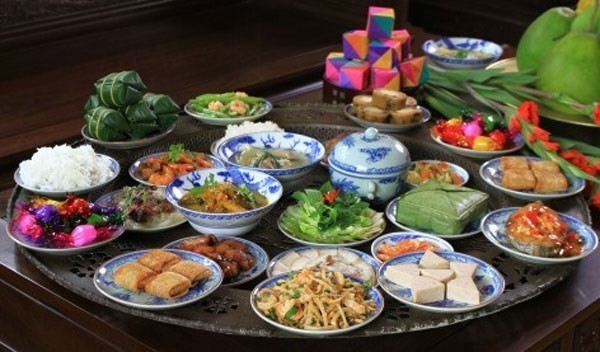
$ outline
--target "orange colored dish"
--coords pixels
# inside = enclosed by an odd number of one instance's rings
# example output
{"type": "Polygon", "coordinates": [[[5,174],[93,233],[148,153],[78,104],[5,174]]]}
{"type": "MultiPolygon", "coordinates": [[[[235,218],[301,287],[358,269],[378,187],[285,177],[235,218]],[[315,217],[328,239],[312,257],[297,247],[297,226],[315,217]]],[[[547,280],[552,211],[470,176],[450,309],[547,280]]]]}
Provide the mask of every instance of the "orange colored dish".
{"type": "Polygon", "coordinates": [[[414,239],[406,239],[393,244],[387,244],[385,243],[380,246],[377,253],[377,258],[382,261],[386,261],[396,256],[404,254],[413,252],[430,250],[434,251],[440,249],[435,245],[426,241],[414,239]]]}
{"type": "Polygon", "coordinates": [[[197,169],[208,168],[214,167],[212,160],[205,154],[186,151],[178,151],[161,154],[159,157],[150,158],[141,163],[139,167],[139,175],[145,180],[156,185],[167,185],[174,179],[179,176],[190,172],[197,169]]]}

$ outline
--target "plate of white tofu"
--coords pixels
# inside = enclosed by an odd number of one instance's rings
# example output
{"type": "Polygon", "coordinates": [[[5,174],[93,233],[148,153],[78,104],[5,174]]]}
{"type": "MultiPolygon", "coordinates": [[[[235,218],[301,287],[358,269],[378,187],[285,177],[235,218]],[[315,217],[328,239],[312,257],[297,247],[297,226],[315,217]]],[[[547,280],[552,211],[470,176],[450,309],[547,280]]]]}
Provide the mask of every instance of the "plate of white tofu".
{"type": "Polygon", "coordinates": [[[436,313],[457,313],[475,310],[483,307],[493,302],[500,297],[505,287],[505,282],[503,276],[489,264],[477,258],[461,253],[443,251],[439,252],[427,251],[410,253],[395,257],[384,263],[379,269],[378,280],[380,285],[389,295],[405,304],[418,309],[436,313]]]}

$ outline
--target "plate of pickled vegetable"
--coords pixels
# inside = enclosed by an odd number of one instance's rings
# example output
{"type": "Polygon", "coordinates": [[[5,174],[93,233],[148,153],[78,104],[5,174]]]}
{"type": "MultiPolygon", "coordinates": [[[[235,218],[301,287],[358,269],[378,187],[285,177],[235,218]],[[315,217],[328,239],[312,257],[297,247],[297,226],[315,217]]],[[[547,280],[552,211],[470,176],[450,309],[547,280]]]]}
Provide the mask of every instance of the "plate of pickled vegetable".
{"type": "Polygon", "coordinates": [[[419,160],[411,163],[407,176],[406,181],[409,187],[416,187],[425,182],[431,179],[450,184],[461,186],[467,183],[469,179],[469,175],[466,170],[459,166],[448,162],[437,160],[419,160]]]}
{"type": "Polygon", "coordinates": [[[186,113],[204,123],[219,126],[225,126],[231,124],[238,124],[247,121],[254,121],[264,116],[270,112],[273,107],[271,103],[263,98],[250,96],[244,92],[229,92],[220,94],[206,94],[200,95],[192,99],[185,105],[184,109],[186,113]]]}

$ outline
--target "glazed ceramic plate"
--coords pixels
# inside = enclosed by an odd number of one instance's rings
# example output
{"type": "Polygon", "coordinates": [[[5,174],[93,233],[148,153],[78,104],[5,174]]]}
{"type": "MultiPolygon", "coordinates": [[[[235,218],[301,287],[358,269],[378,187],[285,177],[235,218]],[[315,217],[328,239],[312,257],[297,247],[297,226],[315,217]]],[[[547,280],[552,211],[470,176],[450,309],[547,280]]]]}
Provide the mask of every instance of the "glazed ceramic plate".
{"type": "MultiPolygon", "coordinates": [[[[600,124],[596,124],[592,122],[589,118],[582,115],[574,115],[566,114],[548,109],[544,107],[539,107],[539,115],[542,117],[557,121],[581,126],[590,127],[600,128],[600,124]]],[[[486,69],[501,69],[505,72],[517,72],[518,68],[516,58],[513,57],[498,61],[486,67],[486,69]]]]}
{"type": "Polygon", "coordinates": [[[479,309],[493,302],[500,297],[505,287],[505,282],[501,274],[489,264],[477,258],[464,254],[456,252],[437,252],[438,255],[449,261],[468,263],[476,263],[478,267],[474,275],[473,279],[480,293],[480,304],[474,305],[447,299],[439,301],[423,304],[413,302],[411,289],[397,284],[388,279],[386,275],[386,270],[391,266],[406,264],[418,264],[424,252],[414,252],[407,254],[395,257],[386,262],[380,267],[379,274],[379,283],[382,289],[386,291],[389,295],[401,302],[411,307],[422,310],[435,313],[460,313],[479,309]]]}
{"type": "MultiPolygon", "coordinates": [[[[554,193],[537,193],[533,191],[517,191],[506,188],[502,186],[502,171],[500,167],[500,157],[486,162],[480,167],[479,173],[483,180],[493,187],[513,197],[529,201],[558,199],[572,196],[582,191],[585,186],[585,181],[582,179],[574,177],[566,173],[563,173],[567,179],[568,183],[567,191],[554,193]]],[[[525,157],[530,161],[540,161],[544,159],[533,157],[525,157]]]]}
{"type": "Polygon", "coordinates": [[[493,42],[476,38],[458,37],[443,37],[441,38],[428,40],[423,44],[422,49],[427,58],[438,66],[453,69],[476,69],[483,68],[497,60],[502,55],[503,51],[502,47],[493,42]],[[482,58],[473,57],[471,58],[459,58],[440,54],[441,49],[454,50],[458,50],[468,52],[481,52],[488,55],[482,58]]]}
{"type": "MultiPolygon", "coordinates": [[[[173,208],[173,212],[164,216],[160,222],[139,223],[127,218],[125,224],[128,231],[151,233],[164,231],[178,226],[186,222],[187,220],[184,216],[180,214],[173,208]]],[[[123,190],[118,190],[106,194],[97,199],[95,203],[105,206],[118,206],[118,200],[123,190]]]]}
{"type": "MultiPolygon", "coordinates": [[[[147,180],[143,179],[139,172],[139,168],[141,164],[145,162],[149,159],[159,157],[163,155],[167,154],[167,152],[160,152],[162,153],[157,153],[149,155],[144,156],[137,160],[130,166],[128,171],[130,176],[136,181],[141,184],[149,186],[154,186],[162,188],[166,188],[166,185],[158,185],[151,183],[147,180]]],[[[206,155],[214,164],[213,168],[219,168],[224,167],[223,162],[219,159],[213,156],[206,154],[206,155]]]]}
{"type": "Polygon", "coordinates": [[[559,213],[562,220],[566,221],[570,229],[578,234],[584,242],[582,253],[577,256],[560,258],[535,256],[523,252],[517,249],[508,241],[506,231],[506,226],[509,216],[520,208],[514,207],[510,208],[505,208],[494,211],[485,216],[482,222],[482,231],[486,238],[493,244],[510,255],[516,258],[526,262],[543,265],[550,264],[559,264],[577,261],[585,257],[594,251],[598,245],[598,239],[594,231],[588,226],[579,220],[565,214],[559,213]]]}
{"type": "Polygon", "coordinates": [[[400,197],[394,199],[390,202],[386,208],[386,215],[391,222],[398,227],[404,230],[434,235],[441,238],[451,240],[464,238],[476,235],[477,233],[481,232],[481,218],[473,221],[468,224],[467,225],[461,234],[451,235],[445,235],[433,233],[431,230],[415,228],[410,227],[403,224],[399,223],[396,217],[397,209],[397,205],[400,197]]]}
{"type": "Polygon", "coordinates": [[[218,126],[225,126],[231,124],[239,124],[245,121],[253,121],[257,120],[266,115],[273,109],[273,105],[269,102],[265,100],[265,109],[260,113],[255,115],[243,117],[221,118],[217,118],[204,115],[193,110],[190,103],[186,104],[184,110],[187,114],[206,124],[218,126]]]}
{"type": "MultiPolygon", "coordinates": [[[[467,171],[463,168],[455,164],[449,162],[443,161],[443,162],[447,164],[452,171],[461,179],[461,183],[457,185],[461,186],[467,183],[469,179],[469,175],[467,171]]],[[[438,164],[442,161],[437,160],[418,160],[410,163],[409,172],[414,169],[417,164],[418,163],[433,164],[438,164]]],[[[412,188],[416,187],[420,184],[414,184],[406,181],[407,187],[412,188]]]]}
{"type": "MultiPolygon", "coordinates": [[[[225,240],[229,240],[241,243],[245,246],[247,252],[254,258],[255,264],[248,270],[240,272],[237,276],[230,278],[224,278],[223,281],[222,286],[236,286],[247,282],[257,277],[263,273],[268,266],[269,258],[266,252],[258,245],[248,240],[237,237],[223,237],[218,239],[220,241],[225,240]]],[[[173,249],[177,249],[178,247],[183,241],[195,238],[200,236],[193,236],[185,238],[179,239],[168,244],[163,248],[173,249]]]]}
{"type": "Polygon", "coordinates": [[[114,180],[120,174],[120,167],[118,162],[114,158],[101,154],[97,154],[98,157],[105,160],[109,163],[109,167],[113,174],[105,181],[96,185],[89,187],[61,190],[49,190],[32,187],[25,185],[20,174],[20,168],[15,171],[14,176],[15,182],[21,187],[36,194],[37,194],[53,198],[64,198],[69,194],[80,195],[89,193],[103,187],[114,180]]]}
{"type": "Polygon", "coordinates": [[[377,256],[382,245],[394,245],[402,241],[409,240],[413,240],[426,242],[436,246],[438,251],[454,252],[454,249],[450,243],[435,235],[416,232],[392,232],[379,237],[374,240],[371,246],[371,254],[376,261],[380,263],[385,262],[377,256]]]}
{"type": "Polygon", "coordinates": [[[109,149],[121,150],[139,148],[143,147],[148,146],[164,138],[172,132],[176,128],[176,123],[173,123],[168,129],[159,133],[152,134],[149,136],[139,139],[133,139],[121,141],[104,141],[96,139],[90,136],[87,131],[87,125],[84,125],[81,130],[82,137],[88,141],[106,148],[109,149]]]}
{"type": "Polygon", "coordinates": [[[372,257],[361,251],[349,248],[307,246],[290,249],[279,254],[272,259],[268,266],[267,273],[268,277],[275,276],[293,271],[299,271],[304,268],[321,267],[320,263],[329,271],[339,271],[344,274],[362,281],[367,281],[373,284],[377,283],[376,274],[380,264],[372,257]]]}
{"type": "MultiPolygon", "coordinates": [[[[275,286],[278,281],[287,279],[289,274],[282,274],[267,279],[255,287],[251,293],[250,298],[250,303],[255,313],[264,321],[278,328],[292,333],[315,337],[320,336],[327,336],[347,333],[360,328],[372,322],[383,312],[384,304],[384,299],[381,293],[374,287],[370,287],[368,291],[368,299],[375,301],[375,308],[362,323],[357,324],[346,328],[331,330],[310,330],[287,326],[279,323],[271,319],[259,310],[256,302],[258,293],[260,291],[264,288],[275,286]]],[[[352,279],[354,281],[360,282],[360,281],[352,279]]]]}
{"type": "Polygon", "coordinates": [[[524,146],[524,142],[522,138],[518,136],[514,139],[515,144],[512,148],[495,151],[482,151],[474,150],[466,148],[458,147],[442,141],[441,138],[435,136],[431,133],[431,138],[437,143],[452,151],[457,154],[477,159],[485,160],[497,157],[515,152],[519,150],[524,146]]]}
{"type": "Polygon", "coordinates": [[[287,237],[294,241],[308,246],[325,247],[333,246],[340,247],[352,247],[357,246],[372,240],[381,234],[385,229],[385,221],[383,218],[383,213],[376,212],[372,215],[372,219],[376,219],[373,221],[381,221],[381,229],[367,238],[353,241],[349,242],[335,243],[324,243],[316,242],[299,238],[294,234],[289,231],[282,224],[281,220],[285,213],[285,210],[278,219],[277,225],[280,231],[287,237]]]}
{"type": "Polygon", "coordinates": [[[416,107],[422,112],[422,117],[421,121],[415,123],[402,125],[402,124],[383,123],[373,122],[367,121],[356,116],[352,104],[345,105],[344,111],[345,115],[351,120],[361,126],[366,128],[371,127],[375,127],[381,132],[403,132],[419,126],[425,123],[430,120],[431,114],[429,110],[420,106],[416,107]]]}
{"type": "Polygon", "coordinates": [[[218,288],[223,279],[223,274],[219,266],[213,261],[201,255],[190,252],[170,249],[169,251],[178,255],[184,260],[190,260],[208,267],[212,273],[211,277],[198,283],[190,289],[188,293],[180,297],[172,299],[167,299],[158,297],[142,292],[130,291],[115,284],[114,279],[114,273],[117,268],[123,265],[136,261],[139,257],[148,252],[148,250],[143,250],[127,253],[114,258],[101,265],[95,272],[93,280],[95,286],[101,294],[114,301],[130,307],[151,310],[161,310],[175,308],[190,304],[200,300],[208,295],[218,288]]]}

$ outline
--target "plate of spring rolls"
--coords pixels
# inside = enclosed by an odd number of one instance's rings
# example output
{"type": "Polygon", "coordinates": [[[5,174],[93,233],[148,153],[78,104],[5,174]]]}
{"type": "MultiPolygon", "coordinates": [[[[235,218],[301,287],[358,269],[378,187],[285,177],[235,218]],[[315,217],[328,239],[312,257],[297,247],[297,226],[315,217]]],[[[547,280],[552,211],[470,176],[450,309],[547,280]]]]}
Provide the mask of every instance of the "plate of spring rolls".
{"type": "Polygon", "coordinates": [[[481,166],[479,172],[482,179],[492,186],[513,197],[529,201],[558,199],[572,196],[582,191],[585,186],[584,180],[562,172],[557,163],[533,157],[507,156],[489,160],[481,166]]]}
{"type": "Polygon", "coordinates": [[[93,280],[95,286],[99,292],[111,300],[127,306],[149,310],[159,310],[175,308],[193,303],[210,294],[221,285],[223,278],[223,272],[217,263],[202,255],[182,250],[168,249],[151,249],[131,252],[116,257],[104,263],[96,270],[93,280]]]}

